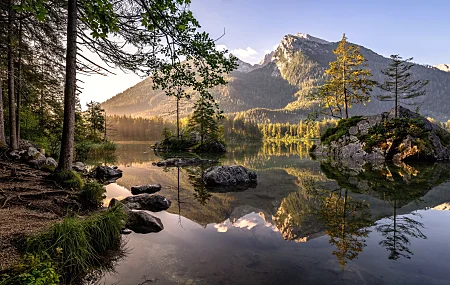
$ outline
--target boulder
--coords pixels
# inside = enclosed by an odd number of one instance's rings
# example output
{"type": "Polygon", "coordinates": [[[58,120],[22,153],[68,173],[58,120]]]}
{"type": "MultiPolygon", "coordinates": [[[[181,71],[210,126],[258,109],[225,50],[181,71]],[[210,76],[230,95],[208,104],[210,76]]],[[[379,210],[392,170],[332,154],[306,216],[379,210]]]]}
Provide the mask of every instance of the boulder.
{"type": "Polygon", "coordinates": [[[43,155],[39,153],[38,157],[39,158],[28,161],[28,164],[32,167],[36,169],[41,169],[45,168],[52,171],[58,166],[57,162],[53,158],[49,157],[47,158],[43,155]]]}
{"type": "Polygon", "coordinates": [[[58,164],[55,159],[54,159],[50,157],[49,156],[46,160],[46,165],[56,168],[58,165],[58,164]]]}
{"type": "Polygon", "coordinates": [[[194,165],[209,164],[213,164],[219,162],[216,160],[207,159],[195,158],[171,158],[158,162],[151,163],[159,167],[180,167],[194,165]]]}
{"type": "Polygon", "coordinates": [[[105,181],[110,180],[114,180],[119,178],[122,177],[122,171],[119,169],[114,169],[108,166],[97,166],[93,171],[93,173],[94,177],[100,180],[105,181]]]}
{"type": "Polygon", "coordinates": [[[85,172],[86,170],[86,165],[82,162],[76,162],[72,164],[72,169],[76,171],[77,172],[85,172]]]}
{"type": "Polygon", "coordinates": [[[161,190],[161,185],[159,184],[148,184],[146,185],[136,186],[132,186],[131,189],[131,193],[134,195],[142,194],[145,193],[152,194],[157,192],[161,190]]]}
{"type": "Polygon", "coordinates": [[[248,171],[245,167],[238,165],[231,166],[214,166],[207,169],[203,172],[203,181],[206,186],[226,186],[242,184],[247,184],[256,183],[257,179],[257,174],[253,171],[248,171]]]}
{"type": "Polygon", "coordinates": [[[168,199],[163,196],[159,195],[152,195],[146,193],[127,197],[120,202],[131,210],[148,210],[154,212],[163,211],[161,210],[166,210],[170,207],[171,203],[168,199]]]}
{"type": "Polygon", "coordinates": [[[164,229],[164,227],[160,219],[152,215],[145,211],[128,211],[128,217],[126,225],[127,228],[137,233],[145,234],[154,232],[158,232],[164,229]]]}

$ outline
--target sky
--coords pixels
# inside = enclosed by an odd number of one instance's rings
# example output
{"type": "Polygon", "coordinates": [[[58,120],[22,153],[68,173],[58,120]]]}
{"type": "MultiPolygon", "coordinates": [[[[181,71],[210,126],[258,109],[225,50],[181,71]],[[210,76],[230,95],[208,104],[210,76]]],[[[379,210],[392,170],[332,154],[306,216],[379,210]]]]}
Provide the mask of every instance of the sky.
{"type": "MultiPolygon", "coordinates": [[[[305,33],[333,42],[339,41],[345,32],[349,41],[366,47],[386,57],[392,54],[399,54],[404,58],[414,57],[414,62],[433,65],[450,62],[450,0],[430,0],[426,1],[412,0],[407,1],[401,0],[192,0],[191,9],[204,30],[214,39],[220,37],[225,29],[225,35],[217,41],[217,45],[223,46],[239,58],[253,64],[258,62],[279,43],[285,34],[305,33]]],[[[93,76],[77,76],[84,81],[84,90],[80,98],[82,105],[91,100],[102,102],[136,84],[143,78],[117,71],[117,75],[105,77],[97,75],[93,76]]]]}

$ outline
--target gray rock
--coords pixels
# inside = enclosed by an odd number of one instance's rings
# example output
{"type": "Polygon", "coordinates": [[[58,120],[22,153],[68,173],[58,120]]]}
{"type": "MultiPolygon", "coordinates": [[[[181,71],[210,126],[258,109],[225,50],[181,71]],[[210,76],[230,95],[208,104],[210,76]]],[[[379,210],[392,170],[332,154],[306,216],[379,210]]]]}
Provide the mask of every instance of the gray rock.
{"type": "Polygon", "coordinates": [[[125,228],[126,229],[122,229],[121,232],[120,230],[121,234],[126,235],[128,235],[132,233],[132,230],[125,228]]]}
{"type": "Polygon", "coordinates": [[[17,150],[13,150],[15,151],[11,151],[9,154],[9,155],[12,159],[16,159],[17,160],[21,159],[21,156],[17,150]]]}
{"type": "Polygon", "coordinates": [[[358,127],[354,126],[353,126],[349,128],[349,134],[354,136],[358,134],[358,127]]]}
{"type": "Polygon", "coordinates": [[[370,127],[369,121],[368,123],[366,120],[361,120],[361,121],[357,123],[357,127],[361,135],[365,135],[367,134],[370,127]]]}
{"type": "Polygon", "coordinates": [[[147,233],[158,232],[164,229],[164,227],[160,219],[144,211],[128,211],[128,217],[126,227],[136,233],[147,234],[147,233]]]}
{"type": "Polygon", "coordinates": [[[46,160],[46,165],[51,166],[56,168],[58,165],[58,164],[55,159],[54,159],[50,157],[49,156],[46,160]]]}
{"type": "Polygon", "coordinates": [[[122,171],[119,169],[114,169],[108,166],[97,166],[93,171],[94,177],[100,180],[106,181],[107,180],[117,179],[121,177],[122,175],[122,171]]]}
{"type": "Polygon", "coordinates": [[[120,202],[131,210],[148,210],[154,212],[163,211],[161,210],[166,210],[170,207],[171,203],[168,199],[163,196],[159,195],[152,195],[144,193],[145,194],[141,194],[127,197],[120,202]]]}
{"type": "Polygon", "coordinates": [[[131,191],[133,195],[141,194],[145,193],[152,194],[157,192],[161,190],[161,185],[159,184],[146,184],[148,185],[135,186],[131,187],[131,191]]]}
{"type": "Polygon", "coordinates": [[[86,170],[86,165],[82,162],[76,162],[72,164],[72,169],[78,172],[85,172],[86,170]]]}
{"type": "Polygon", "coordinates": [[[249,184],[257,182],[257,176],[256,172],[249,171],[242,166],[234,165],[232,166],[214,166],[207,169],[203,172],[203,181],[205,185],[210,186],[225,186],[243,184],[249,184]]]}
{"type": "Polygon", "coordinates": [[[40,156],[38,155],[42,155],[37,149],[33,147],[29,147],[26,154],[27,154],[27,156],[29,160],[34,159],[36,159],[40,156]]]}

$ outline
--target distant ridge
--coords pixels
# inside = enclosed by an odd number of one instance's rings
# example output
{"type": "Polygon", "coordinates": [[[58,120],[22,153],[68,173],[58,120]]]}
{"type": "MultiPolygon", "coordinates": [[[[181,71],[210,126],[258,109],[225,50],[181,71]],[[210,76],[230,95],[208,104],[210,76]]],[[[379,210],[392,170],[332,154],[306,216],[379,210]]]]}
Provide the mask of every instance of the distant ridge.
{"type": "MultiPolygon", "coordinates": [[[[313,88],[323,83],[324,79],[323,74],[330,62],[336,59],[332,51],[337,47],[337,43],[328,41],[303,33],[285,35],[274,51],[266,54],[259,64],[254,65],[238,60],[239,67],[228,76],[229,84],[215,88],[212,92],[220,106],[225,113],[232,114],[238,113],[258,122],[295,122],[307,116],[314,103],[304,97],[313,88]]],[[[175,102],[173,98],[169,98],[160,90],[153,90],[151,78],[148,78],[111,98],[102,104],[108,114],[126,115],[146,117],[161,116],[172,116],[175,102]]],[[[444,64],[431,68],[420,65],[415,65],[412,70],[415,78],[431,80],[427,87],[427,95],[420,99],[419,106],[422,114],[444,121],[450,120],[450,74],[446,72],[449,66],[444,64]]],[[[361,53],[365,56],[368,66],[372,71],[375,80],[383,81],[383,76],[380,71],[388,66],[390,59],[384,57],[365,47],[360,46],[361,53]]],[[[376,114],[387,110],[393,107],[387,102],[380,102],[373,96],[372,100],[365,106],[356,106],[350,110],[350,114],[376,114]]],[[[182,111],[182,116],[188,115],[191,111],[192,104],[185,104],[182,111]]],[[[373,95],[380,94],[375,89],[373,95]]]]}

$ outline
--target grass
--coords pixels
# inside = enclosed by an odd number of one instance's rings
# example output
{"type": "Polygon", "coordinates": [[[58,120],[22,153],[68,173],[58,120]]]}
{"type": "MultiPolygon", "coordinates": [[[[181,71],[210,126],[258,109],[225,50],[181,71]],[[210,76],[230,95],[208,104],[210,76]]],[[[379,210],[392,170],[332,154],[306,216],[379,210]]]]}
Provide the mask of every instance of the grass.
{"type": "Polygon", "coordinates": [[[34,237],[29,238],[25,249],[25,253],[35,255],[48,255],[57,266],[58,272],[67,283],[80,278],[92,269],[100,265],[101,255],[108,250],[120,245],[120,231],[126,218],[126,215],[121,206],[119,205],[105,211],[85,219],[74,217],[66,217],[62,222],[54,224],[49,230],[34,237]]]}
{"type": "Polygon", "coordinates": [[[62,187],[76,190],[80,190],[84,187],[84,183],[80,175],[76,172],[72,170],[68,171],[57,171],[53,173],[50,177],[52,179],[57,183],[61,185],[62,187]]]}
{"type": "Polygon", "coordinates": [[[104,198],[105,189],[104,188],[101,184],[96,181],[86,182],[80,193],[79,197],[83,207],[88,208],[97,208],[101,206],[102,205],[102,201],[104,198]]]}
{"type": "Polygon", "coordinates": [[[362,120],[362,116],[356,116],[346,119],[341,119],[338,123],[336,127],[332,128],[328,128],[325,132],[321,137],[321,143],[327,145],[331,143],[332,141],[336,141],[341,137],[348,134],[348,131],[350,127],[355,126],[362,120]]]}
{"type": "Polygon", "coordinates": [[[109,154],[113,152],[117,149],[117,144],[111,141],[95,142],[87,140],[76,144],[75,149],[75,156],[77,161],[85,161],[89,158],[88,157],[93,155],[98,156],[109,154]]]}

